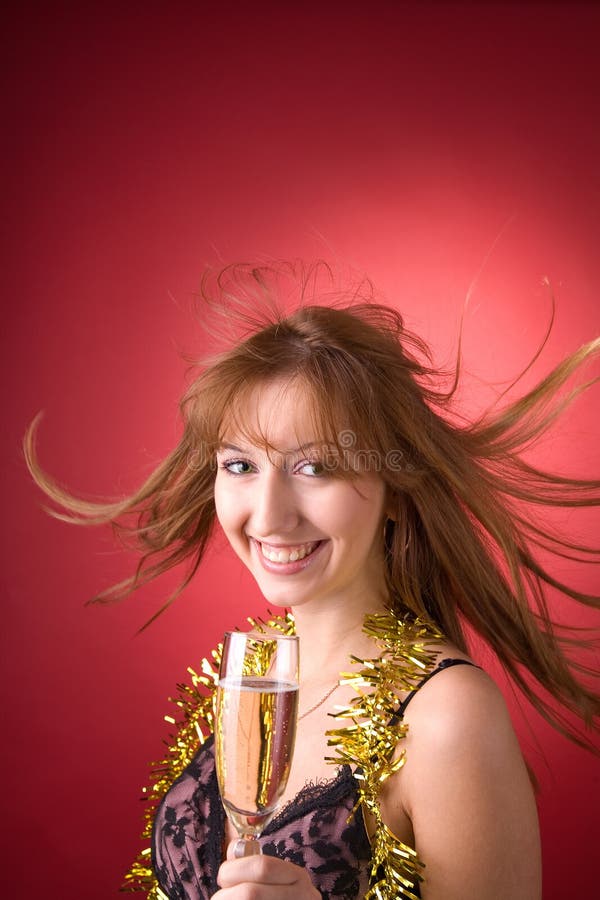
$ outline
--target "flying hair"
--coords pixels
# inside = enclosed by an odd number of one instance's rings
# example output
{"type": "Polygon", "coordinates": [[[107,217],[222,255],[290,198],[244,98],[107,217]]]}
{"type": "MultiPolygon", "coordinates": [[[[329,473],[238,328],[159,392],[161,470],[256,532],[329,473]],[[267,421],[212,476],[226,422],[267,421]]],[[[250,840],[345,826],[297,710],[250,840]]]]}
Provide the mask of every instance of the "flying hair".
{"type": "MultiPolygon", "coordinates": [[[[32,476],[53,504],[52,516],[77,525],[110,524],[120,539],[141,553],[134,575],[96,596],[91,602],[105,603],[124,598],[174,566],[186,565],[180,586],[150,621],[160,614],[191,581],[202,560],[216,523],[213,490],[216,450],[233,433],[278,454],[286,449],[270,446],[266,434],[256,432],[245,414],[254,391],[276,379],[286,389],[300,386],[308,398],[311,420],[301,433],[310,432],[312,451],[330,477],[354,479],[366,470],[380,473],[392,502],[385,532],[386,581],[394,610],[431,621],[461,650],[467,650],[467,632],[475,632],[494,652],[511,680],[552,725],[582,746],[595,749],[589,737],[569,720],[566,711],[576,714],[589,730],[598,730],[600,699],[592,684],[598,673],[577,658],[576,650],[590,645],[590,636],[557,625],[549,609],[548,588],[585,606],[598,607],[600,598],[565,584],[552,573],[552,560],[599,561],[600,551],[545,526],[538,514],[545,509],[593,507],[600,504],[600,480],[573,478],[542,470],[526,460],[523,454],[553,426],[568,406],[597,379],[570,387],[572,378],[600,353],[600,338],[580,347],[524,394],[512,399],[519,377],[485,411],[467,421],[456,403],[460,377],[460,352],[453,373],[437,370],[425,342],[406,328],[400,312],[382,302],[366,278],[349,288],[337,286],[333,272],[325,263],[278,262],[260,265],[240,264],[204,274],[198,303],[214,347],[193,369],[193,378],[180,403],[183,431],[179,443],[136,492],[122,499],[101,503],[79,499],[57,484],[40,466],[35,445],[39,416],[30,424],[24,439],[25,458],[32,476]]],[[[533,359],[540,357],[550,332],[551,323],[533,359]]]]}

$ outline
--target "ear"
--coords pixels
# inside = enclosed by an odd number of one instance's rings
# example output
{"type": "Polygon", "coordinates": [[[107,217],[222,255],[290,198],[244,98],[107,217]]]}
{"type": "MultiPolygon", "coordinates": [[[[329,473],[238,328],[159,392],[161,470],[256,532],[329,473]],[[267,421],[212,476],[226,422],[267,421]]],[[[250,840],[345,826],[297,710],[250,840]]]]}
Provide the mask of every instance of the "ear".
{"type": "Polygon", "coordinates": [[[387,551],[391,553],[394,539],[396,520],[392,512],[391,516],[386,510],[384,513],[384,518],[382,527],[383,543],[387,551]]]}
{"type": "Polygon", "coordinates": [[[391,520],[392,522],[396,522],[398,518],[398,494],[387,485],[386,486],[386,493],[384,510],[384,514],[387,520],[391,520]]]}

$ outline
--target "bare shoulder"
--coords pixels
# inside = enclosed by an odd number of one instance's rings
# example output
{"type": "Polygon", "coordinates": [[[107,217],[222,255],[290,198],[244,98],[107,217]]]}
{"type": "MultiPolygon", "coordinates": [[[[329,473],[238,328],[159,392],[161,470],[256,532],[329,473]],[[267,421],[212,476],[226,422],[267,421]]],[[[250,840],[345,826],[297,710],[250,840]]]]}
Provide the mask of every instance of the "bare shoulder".
{"type": "Polygon", "coordinates": [[[464,744],[465,733],[478,742],[495,741],[503,730],[508,738],[514,734],[506,706],[501,691],[485,671],[475,665],[455,664],[455,661],[472,662],[465,654],[447,650],[440,655],[440,668],[415,694],[406,710],[405,720],[418,735],[429,739],[435,735],[450,748],[455,741],[464,744]]]}
{"type": "MultiPolygon", "coordinates": [[[[404,800],[406,808],[418,806],[423,790],[429,785],[434,786],[437,777],[447,778],[449,766],[453,767],[454,778],[467,777],[471,783],[491,777],[514,780],[517,775],[523,776],[529,792],[529,780],[524,762],[503,696],[493,679],[475,665],[450,665],[441,669],[419,689],[406,709],[405,720],[408,726],[408,733],[405,743],[407,754],[404,800]]],[[[467,658],[452,654],[452,658],[467,658]]]]}
{"type": "MultiPolygon", "coordinates": [[[[384,805],[398,822],[405,816],[410,822],[416,848],[427,866],[422,895],[425,900],[489,900],[508,895],[515,900],[537,900],[540,896],[540,853],[536,806],[528,773],[500,690],[485,672],[471,665],[452,665],[439,671],[419,689],[406,709],[407,736],[402,742],[407,761],[394,785],[390,785],[384,805]]],[[[442,656],[468,659],[462,654],[447,652],[442,656]]]]}

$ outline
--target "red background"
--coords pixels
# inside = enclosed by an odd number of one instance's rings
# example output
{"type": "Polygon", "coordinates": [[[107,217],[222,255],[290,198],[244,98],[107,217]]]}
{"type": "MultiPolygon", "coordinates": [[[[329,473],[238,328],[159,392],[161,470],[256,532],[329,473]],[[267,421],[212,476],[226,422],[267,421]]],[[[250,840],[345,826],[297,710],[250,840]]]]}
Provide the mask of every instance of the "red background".
{"type": "MultiPolygon", "coordinates": [[[[160,604],[175,580],[169,576],[120,607],[84,609],[84,599],[130,572],[133,559],[115,549],[109,532],[73,528],[46,517],[18,447],[26,425],[41,407],[46,411],[40,438],[41,460],[60,480],[88,496],[115,495],[136,485],[178,439],[177,401],[185,380],[180,350],[199,353],[203,339],[188,310],[205,264],[267,256],[327,259],[366,273],[433,345],[438,362],[450,362],[465,296],[481,269],[465,318],[465,357],[476,404],[494,395],[476,379],[498,382],[513,377],[535,349],[549,315],[549,299],[540,283],[548,275],[558,297],[557,324],[538,373],[598,332],[600,190],[599,71],[600,10],[592,5],[383,3],[222,4],[148,3],[126,5],[20,5],[5,32],[4,189],[7,201],[2,342],[3,379],[2,490],[5,506],[2,552],[3,652],[3,891],[8,897],[111,898],[137,849],[141,810],[137,800],[149,760],[160,753],[168,693],[226,629],[263,608],[256,591],[221,544],[213,550],[196,581],[168,613],[140,637],[135,632],[160,604]]],[[[591,894],[596,881],[597,760],[560,738],[533,715],[528,725],[509,696],[523,746],[540,779],[546,899],[591,894]]],[[[567,434],[549,438],[536,457],[575,474],[598,472],[597,392],[590,392],[566,418],[567,434]]],[[[574,534],[592,537],[592,516],[563,516],[574,534]]],[[[579,586],[594,589],[591,573],[570,573],[579,586]]],[[[572,621],[583,617],[563,602],[560,613],[572,621]]]]}

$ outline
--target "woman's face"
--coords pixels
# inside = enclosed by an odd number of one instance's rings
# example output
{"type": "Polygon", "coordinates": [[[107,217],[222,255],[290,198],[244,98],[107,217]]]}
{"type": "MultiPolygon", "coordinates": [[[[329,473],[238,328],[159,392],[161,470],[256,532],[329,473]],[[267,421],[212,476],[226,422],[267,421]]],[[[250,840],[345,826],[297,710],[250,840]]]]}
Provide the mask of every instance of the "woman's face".
{"type": "Polygon", "coordinates": [[[301,388],[277,381],[258,388],[253,394],[246,418],[254,432],[264,435],[275,451],[256,446],[234,430],[226,431],[218,453],[215,497],[217,517],[234,550],[253,575],[268,602],[280,606],[297,606],[307,603],[356,601],[363,608],[384,589],[383,526],[385,518],[385,485],[378,473],[366,473],[349,480],[331,476],[319,469],[319,445],[306,449],[313,439],[306,401],[301,388]]]}

